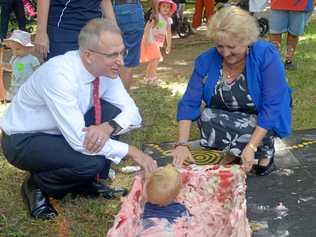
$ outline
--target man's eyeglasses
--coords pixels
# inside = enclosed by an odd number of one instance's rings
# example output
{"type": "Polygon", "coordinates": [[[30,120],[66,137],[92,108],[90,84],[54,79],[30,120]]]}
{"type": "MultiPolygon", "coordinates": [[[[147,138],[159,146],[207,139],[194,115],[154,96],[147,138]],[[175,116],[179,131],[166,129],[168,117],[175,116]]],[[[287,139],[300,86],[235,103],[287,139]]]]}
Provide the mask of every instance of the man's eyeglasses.
{"type": "Polygon", "coordinates": [[[102,55],[108,58],[108,59],[112,59],[113,60],[119,57],[120,56],[122,56],[124,59],[125,57],[128,53],[128,50],[126,49],[124,49],[120,52],[107,53],[101,52],[95,50],[89,49],[89,51],[96,53],[100,55],[102,55]]]}

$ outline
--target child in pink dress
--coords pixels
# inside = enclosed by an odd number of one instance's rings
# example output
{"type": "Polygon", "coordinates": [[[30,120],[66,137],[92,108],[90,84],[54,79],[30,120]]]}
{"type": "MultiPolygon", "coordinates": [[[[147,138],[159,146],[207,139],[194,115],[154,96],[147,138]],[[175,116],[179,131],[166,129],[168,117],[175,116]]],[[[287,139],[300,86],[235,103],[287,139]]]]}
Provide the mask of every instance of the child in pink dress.
{"type": "Polygon", "coordinates": [[[171,0],[159,0],[158,6],[159,12],[158,22],[151,20],[148,21],[145,27],[141,47],[141,52],[140,63],[148,63],[146,70],[145,79],[146,82],[153,83],[155,84],[157,81],[157,75],[156,70],[159,63],[163,59],[159,48],[163,47],[165,39],[167,44],[166,50],[166,54],[169,54],[171,50],[171,26],[172,22],[171,15],[176,11],[177,7],[175,3],[171,0]]]}

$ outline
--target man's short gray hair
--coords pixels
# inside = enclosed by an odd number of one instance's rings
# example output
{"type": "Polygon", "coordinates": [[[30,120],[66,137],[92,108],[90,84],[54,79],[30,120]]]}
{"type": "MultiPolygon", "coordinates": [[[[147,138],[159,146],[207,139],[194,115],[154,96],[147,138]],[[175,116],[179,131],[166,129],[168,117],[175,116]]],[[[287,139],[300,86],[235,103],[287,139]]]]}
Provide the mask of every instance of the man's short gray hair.
{"type": "Polygon", "coordinates": [[[106,19],[102,18],[96,18],[91,20],[81,29],[78,40],[79,42],[79,48],[80,50],[84,50],[94,48],[99,44],[99,40],[103,32],[109,32],[121,35],[121,32],[117,25],[111,20],[106,19]]]}

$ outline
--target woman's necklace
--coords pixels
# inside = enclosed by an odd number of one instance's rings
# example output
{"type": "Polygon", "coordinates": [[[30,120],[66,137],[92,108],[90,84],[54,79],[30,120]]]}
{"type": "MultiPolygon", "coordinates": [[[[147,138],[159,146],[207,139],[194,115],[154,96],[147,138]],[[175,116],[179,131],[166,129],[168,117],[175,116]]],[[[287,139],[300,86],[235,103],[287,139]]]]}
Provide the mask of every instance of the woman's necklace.
{"type": "Polygon", "coordinates": [[[244,69],[245,64],[245,60],[243,60],[235,64],[228,66],[223,60],[223,77],[224,81],[228,84],[232,84],[243,71],[244,69]]]}

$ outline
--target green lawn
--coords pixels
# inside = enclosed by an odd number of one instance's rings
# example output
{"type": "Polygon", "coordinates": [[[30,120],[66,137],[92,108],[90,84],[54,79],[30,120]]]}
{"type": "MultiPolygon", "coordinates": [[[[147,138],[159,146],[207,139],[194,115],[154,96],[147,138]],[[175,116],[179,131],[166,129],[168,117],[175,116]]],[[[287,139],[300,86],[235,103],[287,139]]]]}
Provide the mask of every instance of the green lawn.
{"type": "MultiPolygon", "coordinates": [[[[56,205],[60,215],[53,221],[36,221],[29,218],[26,207],[22,200],[20,193],[20,185],[26,173],[16,169],[8,164],[4,159],[0,159],[0,236],[14,236],[18,237],[27,236],[37,237],[48,236],[66,236],[81,237],[105,236],[112,223],[114,215],[118,212],[120,205],[118,200],[109,201],[102,198],[93,199],[79,198],[72,199],[69,195],[56,205]]],[[[184,40],[180,39],[174,40],[173,51],[159,67],[159,78],[165,82],[161,87],[154,87],[146,86],[142,81],[144,65],[137,69],[134,86],[131,93],[139,107],[143,117],[143,127],[123,139],[138,146],[145,142],[152,142],[171,141],[176,139],[177,129],[175,118],[176,104],[182,93],[192,68],[192,62],[197,55],[210,46],[208,40],[201,36],[196,35],[184,40]]],[[[316,70],[316,55],[315,51],[316,43],[316,21],[314,20],[309,25],[303,40],[299,44],[296,55],[296,60],[298,64],[298,69],[288,73],[289,83],[294,90],[293,97],[294,102],[293,113],[293,129],[316,128],[316,82],[315,78],[316,70]]],[[[125,175],[117,172],[117,176],[112,185],[130,187],[132,180],[131,176],[125,175]]],[[[192,134],[192,138],[198,138],[198,133],[196,129],[192,134]]],[[[128,162],[124,161],[120,166],[113,167],[117,170],[128,162]]],[[[4,109],[3,105],[0,110],[4,109]]]]}

